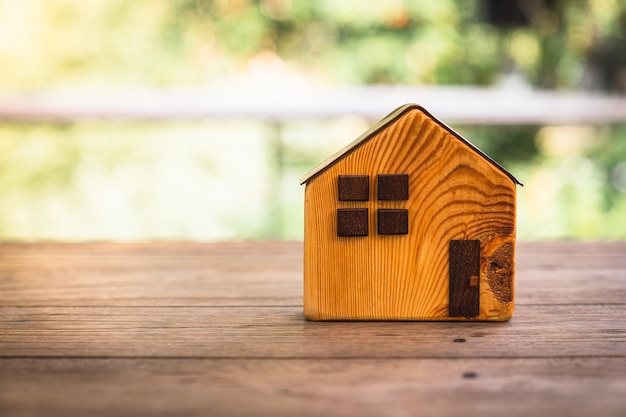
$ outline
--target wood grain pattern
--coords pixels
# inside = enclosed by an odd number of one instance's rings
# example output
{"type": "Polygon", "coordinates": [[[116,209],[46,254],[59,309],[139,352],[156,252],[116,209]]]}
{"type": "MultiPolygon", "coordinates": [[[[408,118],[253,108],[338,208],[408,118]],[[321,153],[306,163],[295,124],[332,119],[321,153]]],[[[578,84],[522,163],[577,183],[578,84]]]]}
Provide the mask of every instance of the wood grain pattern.
{"type": "Polygon", "coordinates": [[[476,240],[451,240],[449,248],[449,271],[450,277],[449,284],[449,315],[452,317],[473,317],[478,315],[480,310],[479,305],[480,290],[478,277],[480,273],[480,241],[476,240]]]}
{"type": "MultiPolygon", "coordinates": [[[[413,108],[342,157],[308,180],[305,191],[305,210],[304,309],[306,317],[313,320],[508,320],[513,314],[515,255],[515,182],[501,170],[422,111],[413,108]],[[448,259],[449,241],[462,240],[479,240],[481,246],[480,293],[480,313],[474,318],[452,317],[448,315],[449,274],[448,259]],[[345,208],[369,208],[369,230],[377,230],[375,213],[380,209],[408,209],[409,234],[379,237],[371,233],[367,239],[339,239],[336,232],[335,211],[345,208]],[[407,175],[410,199],[403,201],[384,201],[372,199],[366,202],[343,202],[336,199],[336,183],[338,175],[369,175],[372,180],[383,174],[407,175]]],[[[379,194],[378,181],[373,181],[373,195],[379,194]]]]}
{"type": "Polygon", "coordinates": [[[414,415],[440,417],[477,415],[488,417],[501,415],[507,409],[507,416],[585,416],[622,417],[625,409],[623,393],[626,388],[626,362],[621,358],[609,358],[443,359],[368,359],[320,361],[316,359],[274,360],[237,360],[109,358],[93,359],[0,359],[0,405],[4,416],[55,416],[92,415],[123,416],[133,415],[164,416],[395,416],[414,415]],[[462,376],[472,372],[477,376],[469,379],[462,376]]]}
{"type": "Polygon", "coordinates": [[[87,415],[100,416],[146,415],[151,416],[378,416],[382,415],[469,416],[532,416],[540,415],[582,417],[599,414],[610,417],[624,416],[626,407],[626,242],[604,243],[551,242],[518,244],[517,309],[515,318],[504,323],[406,322],[309,322],[302,316],[302,244],[281,242],[252,243],[242,242],[218,244],[168,243],[0,244],[0,413],[2,417],[87,415]]]}
{"type": "MultiPolygon", "coordinates": [[[[102,243],[74,244],[68,243],[0,244],[0,306],[132,306],[300,306],[302,302],[303,244],[299,242],[266,242],[262,243],[236,242],[213,244],[185,243],[102,243]]],[[[553,305],[622,304],[626,299],[626,242],[564,242],[534,243],[522,242],[517,244],[517,281],[516,304],[553,305]]]]}
{"type": "Polygon", "coordinates": [[[573,310],[571,305],[553,306],[518,306],[520,314],[514,321],[501,323],[470,322],[466,323],[442,322],[328,322],[321,323],[305,321],[300,307],[98,307],[0,307],[0,356],[109,357],[141,356],[203,358],[365,358],[423,358],[612,356],[625,354],[626,309],[621,305],[584,305],[573,310]],[[464,339],[466,343],[454,343],[454,339],[464,339]]]}

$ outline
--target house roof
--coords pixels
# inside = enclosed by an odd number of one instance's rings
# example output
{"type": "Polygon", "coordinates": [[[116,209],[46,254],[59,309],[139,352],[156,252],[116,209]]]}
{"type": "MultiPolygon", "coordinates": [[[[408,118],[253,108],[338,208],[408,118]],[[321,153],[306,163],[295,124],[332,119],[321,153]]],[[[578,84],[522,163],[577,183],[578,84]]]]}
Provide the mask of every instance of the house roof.
{"type": "Polygon", "coordinates": [[[417,110],[422,112],[459,140],[467,145],[479,155],[494,166],[512,180],[514,184],[518,184],[523,186],[523,184],[519,181],[509,172],[482,151],[451,128],[436,118],[420,105],[414,104],[406,104],[396,109],[351,143],[315,167],[300,179],[301,184],[306,183],[318,175],[324,172],[325,170],[373,137],[406,113],[412,110],[417,110]]]}

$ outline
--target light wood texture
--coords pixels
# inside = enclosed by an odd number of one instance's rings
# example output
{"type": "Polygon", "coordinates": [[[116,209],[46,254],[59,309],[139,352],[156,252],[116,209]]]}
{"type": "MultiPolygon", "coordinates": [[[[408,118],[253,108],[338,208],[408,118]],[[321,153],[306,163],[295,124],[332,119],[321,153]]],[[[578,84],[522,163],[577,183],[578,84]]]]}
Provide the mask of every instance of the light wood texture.
{"type": "Polygon", "coordinates": [[[305,205],[304,311],[308,319],[315,320],[508,320],[513,314],[515,254],[515,179],[419,107],[402,107],[340,153],[332,157],[306,176],[305,205]],[[480,311],[476,317],[450,317],[448,310],[449,276],[448,249],[450,240],[480,240],[480,311]],[[336,214],[338,209],[367,208],[369,212],[369,235],[365,237],[338,237],[336,214]],[[370,199],[366,201],[339,201],[336,194],[339,175],[370,175],[370,199]],[[376,214],[378,209],[407,209],[409,218],[408,235],[381,236],[377,234],[376,214]],[[409,174],[409,200],[379,201],[377,175],[409,174]]]}
{"type": "Polygon", "coordinates": [[[521,416],[587,416],[622,417],[625,409],[624,397],[626,362],[623,358],[441,359],[367,359],[322,361],[315,359],[278,360],[250,359],[235,360],[111,358],[93,359],[64,359],[21,358],[8,360],[0,358],[0,404],[4,416],[63,416],[74,415],[97,416],[320,416],[414,416],[450,417],[459,416],[521,416]],[[476,378],[463,377],[473,372],[476,378]]]}
{"type": "Polygon", "coordinates": [[[309,322],[302,316],[302,243],[269,243],[189,244],[0,244],[0,413],[1,417],[86,415],[93,416],[294,416],[502,416],[625,416],[626,408],[626,243],[566,243],[518,244],[517,316],[505,323],[403,322],[309,322]]]}
{"type": "Polygon", "coordinates": [[[400,358],[509,357],[613,356],[624,352],[625,345],[614,342],[626,336],[620,325],[626,323],[626,310],[614,305],[584,305],[573,311],[571,305],[555,306],[519,306],[520,316],[514,323],[491,323],[401,322],[394,326],[381,322],[341,322],[317,323],[304,321],[300,307],[110,307],[0,307],[1,325],[0,356],[101,357],[149,356],[175,358],[342,358],[400,358]],[[455,339],[464,339],[464,343],[455,343],[455,339]]]}
{"type": "MultiPolygon", "coordinates": [[[[233,306],[288,306],[297,307],[302,305],[302,277],[303,247],[301,243],[267,242],[260,244],[240,242],[213,245],[190,243],[155,243],[145,244],[123,243],[58,244],[0,244],[0,306],[91,307],[233,306]]],[[[625,274],[626,268],[626,242],[554,242],[541,244],[518,243],[517,256],[517,281],[516,304],[521,305],[602,305],[622,304],[626,298],[625,274]]]]}

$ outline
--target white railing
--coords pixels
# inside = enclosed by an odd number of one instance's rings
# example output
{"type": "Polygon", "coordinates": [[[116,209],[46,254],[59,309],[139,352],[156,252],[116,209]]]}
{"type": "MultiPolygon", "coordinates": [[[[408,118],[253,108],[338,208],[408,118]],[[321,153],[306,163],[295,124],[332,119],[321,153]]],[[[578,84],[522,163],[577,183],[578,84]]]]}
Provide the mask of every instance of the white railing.
{"type": "Polygon", "coordinates": [[[398,106],[412,102],[420,104],[449,124],[481,125],[526,124],[542,125],[549,124],[600,124],[621,123],[626,121],[626,97],[595,93],[540,91],[523,88],[507,88],[384,86],[330,87],[292,89],[287,91],[269,87],[255,90],[215,88],[127,89],[116,91],[55,90],[30,94],[0,94],[0,121],[41,121],[60,122],[87,119],[142,120],[233,118],[259,119],[280,122],[296,119],[316,119],[352,115],[374,120],[379,119],[398,106]]]}

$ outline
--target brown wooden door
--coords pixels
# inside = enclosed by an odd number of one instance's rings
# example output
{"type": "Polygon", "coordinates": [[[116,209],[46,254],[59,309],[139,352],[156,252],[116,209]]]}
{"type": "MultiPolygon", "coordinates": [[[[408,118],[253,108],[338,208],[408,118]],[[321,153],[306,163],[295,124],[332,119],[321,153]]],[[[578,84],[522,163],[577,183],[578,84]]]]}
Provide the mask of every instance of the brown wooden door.
{"type": "Polygon", "coordinates": [[[448,313],[449,317],[475,317],[479,315],[480,275],[480,240],[451,240],[449,246],[449,302],[448,313]]]}

